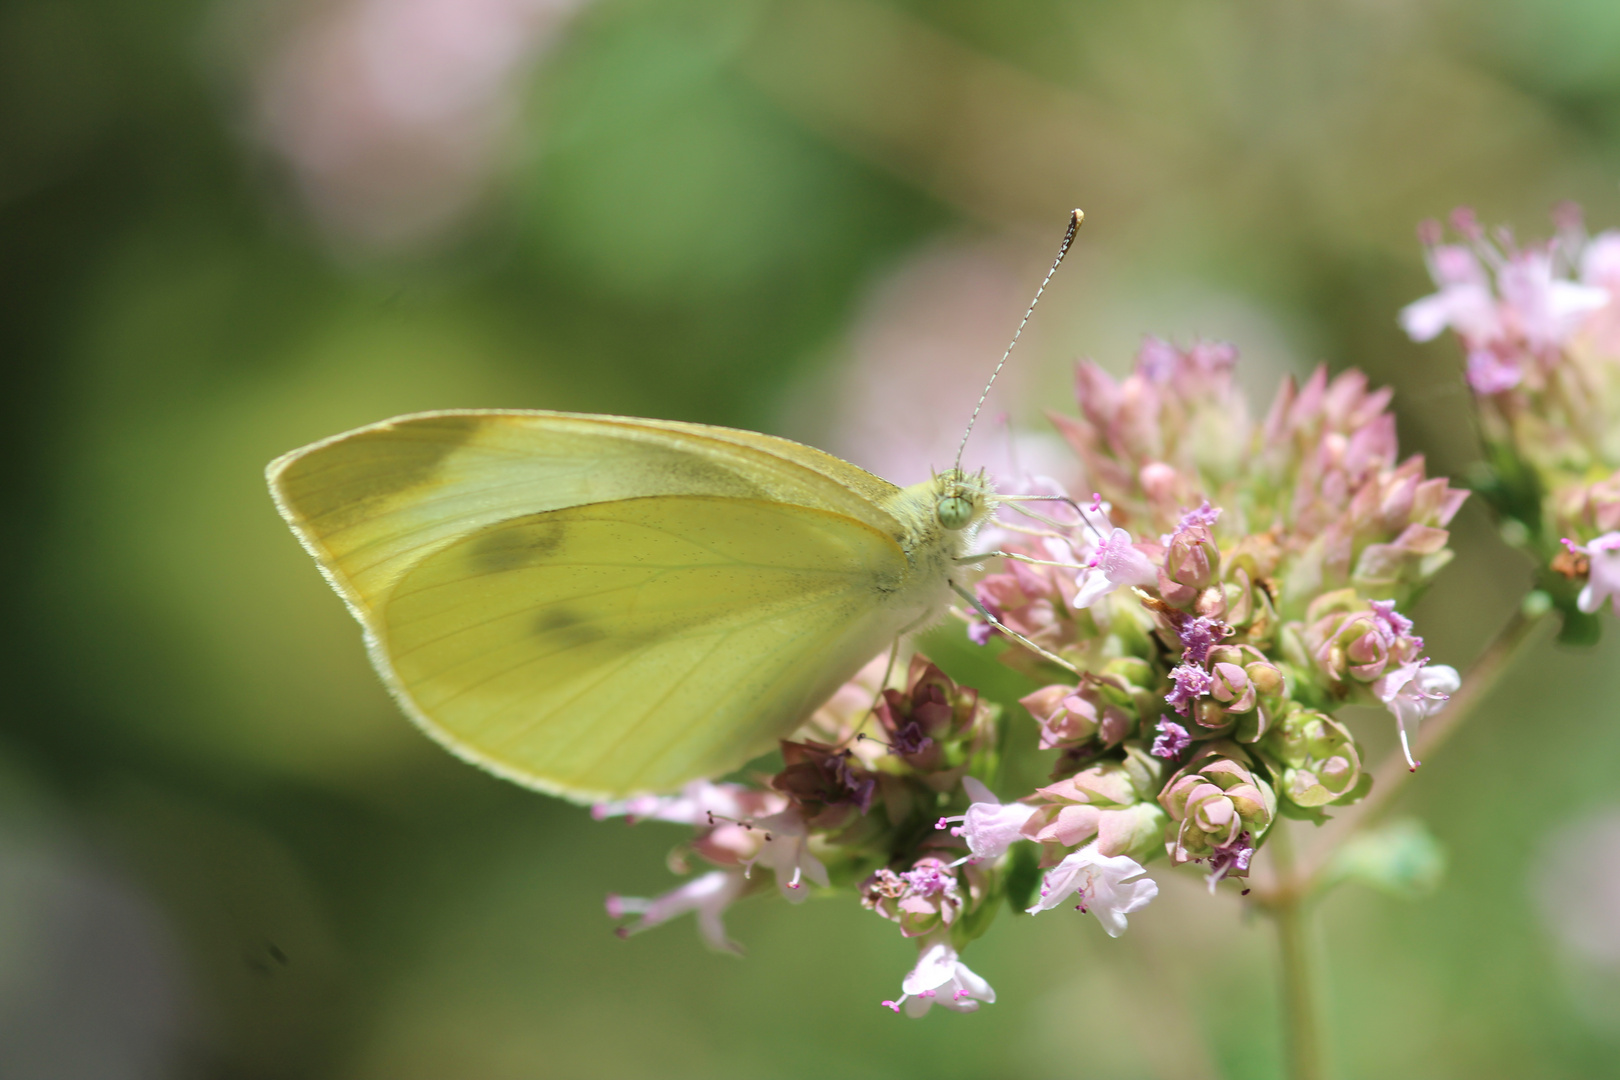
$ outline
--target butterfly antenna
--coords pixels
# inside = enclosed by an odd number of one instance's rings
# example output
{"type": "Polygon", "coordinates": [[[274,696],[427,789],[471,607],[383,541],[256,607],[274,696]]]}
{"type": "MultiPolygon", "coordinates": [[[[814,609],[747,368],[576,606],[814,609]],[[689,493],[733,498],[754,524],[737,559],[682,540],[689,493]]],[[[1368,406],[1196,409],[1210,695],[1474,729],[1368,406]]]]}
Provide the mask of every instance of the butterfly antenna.
{"type": "Polygon", "coordinates": [[[1078,230],[1084,219],[1083,211],[1075,209],[1072,214],[1058,253],[1019,324],[1017,329],[976,404],[958,447],[953,472],[960,474],[960,464],[966,444],[989,393],[1011,354],[1045,289],[1067,253],[1078,230]]]}

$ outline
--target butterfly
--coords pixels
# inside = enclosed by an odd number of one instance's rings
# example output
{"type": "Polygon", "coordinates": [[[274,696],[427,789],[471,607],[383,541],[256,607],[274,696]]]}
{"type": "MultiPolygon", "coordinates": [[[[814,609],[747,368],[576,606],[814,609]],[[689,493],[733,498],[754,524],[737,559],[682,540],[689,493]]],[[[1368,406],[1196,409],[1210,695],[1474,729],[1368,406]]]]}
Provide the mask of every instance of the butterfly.
{"type": "MultiPolygon", "coordinates": [[[[285,453],[266,468],[277,509],[361,625],[374,668],[411,719],[458,756],[525,786],[581,802],[672,790],[693,779],[720,776],[772,749],[866,663],[905,634],[937,621],[957,595],[976,603],[960,584],[971,538],[999,501],[987,478],[955,468],[903,489],[823,451],[770,435],[693,423],[547,411],[457,410],[401,415],[285,453]]],[[[1082,218],[1075,211],[1058,262],[1082,218]]]]}

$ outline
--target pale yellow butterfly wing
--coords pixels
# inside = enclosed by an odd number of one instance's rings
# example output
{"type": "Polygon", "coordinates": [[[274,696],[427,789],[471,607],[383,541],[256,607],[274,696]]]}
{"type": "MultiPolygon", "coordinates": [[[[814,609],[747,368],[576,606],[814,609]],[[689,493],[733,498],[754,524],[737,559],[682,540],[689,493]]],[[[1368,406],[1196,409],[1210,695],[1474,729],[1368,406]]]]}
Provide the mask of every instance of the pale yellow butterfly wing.
{"type": "Polygon", "coordinates": [[[550,412],[465,410],[406,415],[329,438],[279,457],[266,470],[279,510],[359,617],[381,600],[404,570],[434,550],[480,527],[520,515],[571,506],[658,494],[712,494],[786,502],[842,513],[901,540],[898,523],[878,507],[899,492],[895,486],[819,450],[762,434],[696,424],[550,412]]]}
{"type": "Polygon", "coordinates": [[[268,473],[280,510],[365,628],[374,663],[411,716],[457,753],[522,783],[577,799],[672,788],[688,778],[725,772],[770,746],[895,634],[938,605],[908,581],[914,538],[886,511],[899,489],[828,454],[771,436],[699,425],[538,412],[445,412],[398,418],[315,444],[273,462],[268,473]],[[545,552],[544,535],[557,528],[572,540],[545,552]],[[510,549],[525,542],[532,561],[512,566],[510,549]]]}
{"type": "Polygon", "coordinates": [[[494,525],[437,552],[404,575],[381,612],[381,636],[397,682],[421,717],[457,752],[517,781],[581,798],[669,790],[694,777],[722,775],[772,747],[894,636],[897,613],[884,602],[905,578],[906,558],[890,538],[846,516],[787,504],[727,497],[670,495],[623,500],[552,511],[494,525]]]}

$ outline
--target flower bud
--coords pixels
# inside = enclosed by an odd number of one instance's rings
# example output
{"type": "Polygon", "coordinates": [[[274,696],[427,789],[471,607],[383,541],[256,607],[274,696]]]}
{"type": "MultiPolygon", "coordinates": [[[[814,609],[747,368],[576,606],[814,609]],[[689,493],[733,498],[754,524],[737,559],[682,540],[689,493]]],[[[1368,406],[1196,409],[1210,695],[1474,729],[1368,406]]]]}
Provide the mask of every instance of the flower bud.
{"type": "Polygon", "coordinates": [[[1271,727],[1273,718],[1272,708],[1262,702],[1257,708],[1240,716],[1231,737],[1241,743],[1248,744],[1256,742],[1264,736],[1271,727]]]}
{"type": "Polygon", "coordinates": [[[1128,749],[1127,761],[1099,764],[1037,791],[1043,801],[1022,828],[1023,834],[1030,839],[1071,848],[1097,838],[1099,851],[1106,855],[1126,854],[1140,860],[1155,851],[1162,838],[1165,821],[1162,809],[1151,802],[1151,790],[1159,786],[1162,763],[1128,749]]]}
{"type": "Polygon", "coordinates": [[[1105,745],[1114,745],[1127,736],[1134,725],[1134,718],[1124,709],[1108,701],[1096,686],[1088,685],[1072,688],[1060,684],[1043,688],[1019,699],[1040,725],[1040,749],[1071,749],[1099,737],[1105,745]]]}
{"type": "Polygon", "coordinates": [[[1245,669],[1236,664],[1222,662],[1213,665],[1210,695],[1225,706],[1229,713],[1241,713],[1250,711],[1256,705],[1257,691],[1250,681],[1245,669]]]}
{"type": "Polygon", "coordinates": [[[1355,740],[1343,725],[1323,714],[1298,708],[1286,716],[1268,733],[1260,745],[1260,751],[1280,784],[1280,793],[1299,807],[1314,808],[1354,795],[1361,777],[1361,765],[1355,740]]]}
{"type": "Polygon", "coordinates": [[[1245,665],[1244,670],[1252,686],[1261,697],[1275,697],[1283,693],[1285,684],[1283,673],[1279,667],[1270,661],[1260,660],[1245,665]]]}
{"type": "Polygon", "coordinates": [[[1212,856],[1216,849],[1233,844],[1243,832],[1258,839],[1271,824],[1276,812],[1276,798],[1269,784],[1254,773],[1248,754],[1236,744],[1225,740],[1209,744],[1167,784],[1158,799],[1174,823],[1174,835],[1166,841],[1166,849],[1177,864],[1212,856]]]}
{"type": "Polygon", "coordinates": [[[1166,575],[1177,584],[1200,591],[1211,585],[1217,577],[1220,563],[1220,553],[1209,528],[1203,525],[1191,525],[1176,529],[1166,552],[1164,564],[1166,575]]]}
{"type": "Polygon", "coordinates": [[[1209,732],[1223,731],[1231,726],[1235,718],[1216,701],[1205,698],[1195,702],[1190,711],[1190,717],[1197,726],[1209,732]]]}
{"type": "Polygon", "coordinates": [[[816,827],[834,828],[846,823],[857,813],[864,816],[869,809],[876,789],[876,777],[853,760],[853,754],[849,751],[811,741],[799,742],[784,740],[780,743],[785,767],[771,779],[771,786],[786,795],[806,820],[816,827]]]}
{"type": "Polygon", "coordinates": [[[942,791],[956,786],[970,746],[993,738],[994,720],[990,707],[980,701],[976,690],[958,685],[920,653],[912,658],[904,692],[892,688],[884,690],[875,710],[891,752],[920,773],[937,773],[938,787],[942,791]]]}
{"type": "MultiPolygon", "coordinates": [[[[1408,662],[1421,651],[1422,641],[1411,634],[1411,622],[1394,610],[1393,601],[1371,601],[1352,610],[1328,613],[1312,621],[1306,632],[1305,642],[1318,668],[1335,683],[1350,679],[1363,683],[1377,681],[1390,665],[1408,662]]],[[[1328,606],[1321,601],[1333,601],[1335,607],[1350,589],[1322,597],[1312,605],[1312,613],[1328,606]]]]}

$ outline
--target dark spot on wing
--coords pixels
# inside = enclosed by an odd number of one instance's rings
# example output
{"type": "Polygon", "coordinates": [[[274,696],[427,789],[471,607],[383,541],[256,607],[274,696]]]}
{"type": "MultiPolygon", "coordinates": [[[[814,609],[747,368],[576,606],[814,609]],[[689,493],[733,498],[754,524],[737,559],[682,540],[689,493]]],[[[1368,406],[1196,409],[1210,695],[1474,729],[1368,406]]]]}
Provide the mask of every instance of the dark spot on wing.
{"type": "Polygon", "coordinates": [[[332,532],[367,518],[394,495],[429,481],[444,458],[468,441],[487,418],[472,416],[444,416],[420,419],[366,432],[294,461],[280,475],[277,482],[291,506],[304,521],[318,522],[323,532],[332,532]]]}
{"type": "Polygon", "coordinates": [[[536,635],[547,638],[551,643],[565,648],[593,643],[608,637],[606,631],[584,619],[576,613],[564,607],[548,607],[535,619],[534,630],[536,635]]]}
{"type": "Polygon", "coordinates": [[[549,512],[493,526],[469,544],[467,557],[478,573],[500,573],[528,567],[556,554],[566,540],[567,526],[557,513],[549,512]]]}

